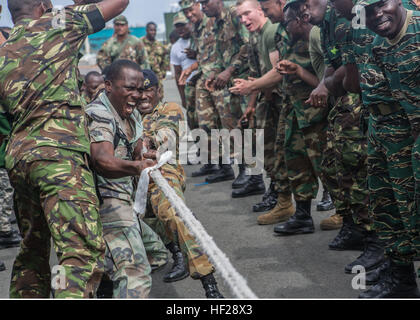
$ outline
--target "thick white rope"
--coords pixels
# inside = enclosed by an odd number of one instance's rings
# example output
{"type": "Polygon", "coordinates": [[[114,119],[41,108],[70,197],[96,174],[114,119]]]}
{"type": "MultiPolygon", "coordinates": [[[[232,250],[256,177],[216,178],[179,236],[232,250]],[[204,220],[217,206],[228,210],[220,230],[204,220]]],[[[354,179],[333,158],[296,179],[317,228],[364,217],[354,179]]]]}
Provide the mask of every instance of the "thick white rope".
{"type": "Polygon", "coordinates": [[[173,154],[168,150],[160,159],[159,163],[155,167],[149,168],[143,171],[141,176],[136,194],[136,199],[134,207],[135,214],[143,214],[145,209],[145,201],[142,200],[147,197],[147,187],[144,195],[144,184],[142,188],[141,184],[147,182],[146,186],[148,186],[149,178],[149,172],[154,181],[163,192],[181,219],[189,230],[195,237],[198,242],[207,254],[215,266],[217,271],[223,278],[230,288],[235,297],[241,299],[256,299],[257,297],[248,286],[246,281],[236,270],[230,262],[226,255],[219,249],[211,236],[209,236],[202,224],[198,221],[184,202],[176,193],[159,171],[158,168],[168,161],[173,154]]]}

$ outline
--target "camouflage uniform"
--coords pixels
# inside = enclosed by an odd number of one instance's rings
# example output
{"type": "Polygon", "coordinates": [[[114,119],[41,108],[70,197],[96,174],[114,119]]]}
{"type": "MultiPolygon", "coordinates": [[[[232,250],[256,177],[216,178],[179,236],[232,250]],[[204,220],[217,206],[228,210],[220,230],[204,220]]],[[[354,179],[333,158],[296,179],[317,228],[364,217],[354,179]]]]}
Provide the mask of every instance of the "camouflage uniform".
{"type": "MultiPolygon", "coordinates": [[[[410,215],[401,215],[403,228],[406,234],[404,238],[405,243],[409,243],[416,248],[417,252],[420,252],[420,146],[420,140],[419,136],[420,130],[420,65],[418,62],[418,57],[420,53],[419,43],[420,35],[420,12],[416,11],[407,10],[407,17],[402,32],[394,39],[388,40],[378,36],[375,37],[372,50],[375,61],[385,75],[394,99],[399,101],[407,116],[410,123],[411,133],[415,141],[412,153],[412,161],[415,179],[415,205],[410,215]]],[[[398,239],[395,245],[401,244],[403,240],[398,239]]]]}
{"type": "MultiPolygon", "coordinates": [[[[179,154],[178,145],[173,139],[180,139],[184,135],[182,128],[179,128],[179,122],[184,120],[183,114],[181,109],[176,103],[159,103],[151,113],[143,116],[144,138],[150,138],[156,150],[160,150],[166,146],[171,150],[176,143],[176,151],[174,155],[176,159],[172,164],[170,163],[163,165],[160,170],[162,174],[181,199],[184,200],[184,192],[186,187],[184,170],[178,159],[179,154]]],[[[181,250],[188,261],[189,271],[192,278],[197,279],[214,272],[214,267],[209,261],[207,256],[203,251],[177,214],[175,210],[159,187],[152,180],[149,185],[148,194],[148,203],[146,217],[153,215],[163,222],[165,233],[164,237],[175,243],[179,244],[181,250]]]]}
{"type": "MultiPolygon", "coordinates": [[[[315,108],[304,103],[308,98],[313,89],[302,80],[294,75],[284,75],[282,86],[285,96],[283,110],[285,118],[285,131],[284,141],[287,172],[293,194],[296,201],[307,201],[315,198],[318,190],[318,182],[317,178],[319,177],[329,190],[328,179],[325,179],[325,173],[322,169],[321,164],[323,153],[326,147],[327,115],[325,108],[315,108]]],[[[315,74],[309,55],[309,41],[305,40],[298,40],[294,45],[290,46],[290,39],[282,27],[277,34],[276,39],[278,51],[281,58],[299,64],[308,71],[315,74]]]]}
{"type": "Polygon", "coordinates": [[[195,83],[188,82],[185,87],[184,92],[185,90],[186,104],[187,120],[189,128],[192,130],[195,129],[199,127],[198,122],[198,117],[196,111],[196,87],[195,83]]]}
{"type": "Polygon", "coordinates": [[[104,43],[102,47],[97,54],[97,63],[101,70],[104,70],[104,68],[112,64],[113,61],[120,59],[125,59],[133,61],[139,64],[142,69],[150,69],[150,65],[148,59],[148,55],[144,45],[141,40],[136,37],[131,35],[127,35],[127,38],[121,43],[117,40],[116,36],[114,36],[104,43]]]}
{"type": "MultiPolygon", "coordinates": [[[[113,298],[147,298],[151,288],[151,268],[148,262],[145,248],[142,241],[142,233],[152,231],[135,217],[132,210],[134,193],[133,177],[129,176],[116,179],[108,179],[98,175],[98,189],[103,201],[99,210],[103,226],[105,242],[107,246],[106,257],[106,271],[114,284],[113,298]]],[[[136,145],[142,135],[141,117],[137,110],[124,122],[111,104],[106,94],[102,92],[98,98],[87,107],[86,112],[91,118],[89,129],[92,143],[104,142],[119,143],[115,147],[115,156],[121,159],[132,160],[132,155],[129,149],[136,145]],[[118,142],[114,139],[117,135],[121,136],[118,142]],[[129,134],[128,125],[133,133],[129,134]]],[[[166,264],[167,258],[166,248],[156,234],[154,241],[157,251],[161,253],[162,264],[166,264]]]]}
{"type": "Polygon", "coordinates": [[[149,70],[150,69],[155,72],[159,80],[159,81],[163,81],[166,77],[166,73],[169,67],[169,53],[166,46],[156,40],[152,42],[152,41],[148,40],[146,36],[145,36],[140,39],[145,48],[147,53],[150,66],[149,70]]]}
{"type": "MultiPolygon", "coordinates": [[[[235,7],[227,8],[223,7],[219,19],[215,20],[213,30],[215,37],[215,43],[216,59],[212,71],[217,75],[225,70],[229,67],[234,67],[233,77],[247,78],[248,73],[247,44],[249,41],[249,34],[245,27],[240,23],[235,11],[235,7]]],[[[229,88],[232,84],[231,79],[226,86],[217,93],[215,107],[217,109],[212,112],[218,114],[222,127],[230,131],[237,128],[237,123],[246,107],[246,101],[245,97],[230,93],[229,88]]],[[[230,148],[231,155],[232,155],[234,146],[233,139],[231,139],[230,148]]]]}
{"type": "Polygon", "coordinates": [[[353,29],[349,39],[343,47],[343,63],[356,63],[361,79],[362,99],[364,107],[369,111],[368,140],[368,179],[370,207],[374,221],[374,227],[380,239],[384,241],[386,254],[397,264],[403,264],[410,263],[415,254],[415,250],[408,238],[410,233],[405,232],[404,219],[413,215],[414,205],[414,189],[415,185],[411,157],[411,153],[414,143],[408,118],[401,106],[393,97],[386,79],[381,69],[377,64],[372,54],[373,44],[375,34],[367,29],[353,29]]]}
{"type": "Polygon", "coordinates": [[[13,213],[13,189],[10,184],[9,177],[6,169],[0,167],[0,232],[8,233],[8,232],[12,231],[12,226],[9,219],[13,213]]]}
{"type": "MultiPolygon", "coordinates": [[[[327,175],[331,189],[328,189],[333,198],[337,213],[343,216],[352,215],[356,224],[369,230],[372,226],[368,208],[369,194],[366,186],[367,172],[367,139],[365,135],[360,129],[360,122],[363,110],[360,95],[349,93],[335,100],[328,116],[329,123],[328,142],[332,146],[333,164],[327,162],[329,157],[324,157],[324,169],[332,171],[327,175]]],[[[325,67],[336,70],[342,66],[341,49],[347,39],[351,30],[350,22],[343,17],[337,17],[335,10],[328,6],[320,31],[322,48],[324,52],[325,62],[325,67]]]]}
{"type": "MultiPolygon", "coordinates": [[[[264,168],[274,185],[285,193],[290,194],[289,182],[287,177],[283,143],[276,143],[278,134],[278,130],[284,130],[284,126],[279,126],[279,119],[283,104],[282,95],[278,87],[272,91],[262,93],[258,101],[256,108],[256,122],[257,128],[264,129],[264,168]],[[283,172],[283,174],[279,174],[278,171],[283,172]]],[[[255,32],[250,34],[248,49],[248,53],[250,70],[250,76],[257,78],[261,77],[273,68],[269,54],[276,50],[276,35],[279,25],[273,24],[268,19],[260,32],[255,32]]]]}
{"type": "Polygon", "coordinates": [[[47,13],[37,20],[24,19],[18,22],[12,31],[8,42],[0,48],[0,112],[9,114],[12,119],[12,130],[6,152],[6,163],[11,183],[15,190],[16,215],[23,240],[20,251],[14,264],[10,289],[10,297],[49,297],[51,288],[49,259],[51,235],[54,242],[60,265],[65,271],[66,283],[54,288],[54,296],[58,298],[92,298],[102,276],[105,247],[102,235],[102,228],[97,209],[98,203],[92,174],[88,167],[89,141],[83,103],[78,86],[78,53],[88,35],[98,31],[104,27],[105,23],[96,5],[65,7],[64,28],[52,27],[56,18],[53,13],[47,13]]]}

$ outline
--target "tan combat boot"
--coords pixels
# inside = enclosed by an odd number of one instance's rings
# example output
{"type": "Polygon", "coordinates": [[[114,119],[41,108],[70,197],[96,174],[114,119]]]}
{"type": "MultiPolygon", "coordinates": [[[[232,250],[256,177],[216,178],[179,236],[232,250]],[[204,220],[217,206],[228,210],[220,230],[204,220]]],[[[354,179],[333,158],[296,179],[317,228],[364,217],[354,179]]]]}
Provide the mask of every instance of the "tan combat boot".
{"type": "Polygon", "coordinates": [[[321,221],[320,226],[321,229],[324,230],[332,230],[339,229],[342,227],[343,223],[343,218],[342,216],[338,214],[334,214],[334,215],[321,221]]]}
{"type": "Polygon", "coordinates": [[[295,212],[295,209],[293,205],[292,200],[291,194],[289,195],[285,195],[280,193],[278,196],[278,201],[276,206],[272,210],[265,214],[259,216],[257,219],[258,224],[263,225],[275,224],[281,222],[288,220],[295,212]]]}

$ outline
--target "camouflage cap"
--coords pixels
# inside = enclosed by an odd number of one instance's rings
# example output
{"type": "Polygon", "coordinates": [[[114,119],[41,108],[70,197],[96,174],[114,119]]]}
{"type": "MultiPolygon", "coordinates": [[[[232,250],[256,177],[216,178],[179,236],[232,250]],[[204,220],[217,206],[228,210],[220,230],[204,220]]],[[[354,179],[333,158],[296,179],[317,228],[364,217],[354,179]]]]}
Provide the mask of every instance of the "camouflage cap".
{"type": "Polygon", "coordinates": [[[113,23],[116,24],[128,24],[128,21],[126,17],[122,15],[119,15],[121,16],[117,16],[114,20],[113,23]]]}
{"type": "Polygon", "coordinates": [[[187,18],[185,16],[182,12],[178,12],[175,16],[174,15],[173,22],[174,27],[176,24],[187,24],[188,22],[187,18]]]}
{"type": "Polygon", "coordinates": [[[364,7],[369,6],[376,3],[380,2],[382,0],[356,0],[355,6],[356,5],[362,6],[364,7]]]}
{"type": "Polygon", "coordinates": [[[182,0],[180,1],[179,2],[179,6],[180,6],[182,10],[187,9],[193,6],[195,2],[195,0],[182,0]]]}
{"type": "Polygon", "coordinates": [[[298,3],[303,1],[301,0],[287,0],[285,5],[283,9],[283,12],[285,12],[289,6],[295,3],[298,3]]]}

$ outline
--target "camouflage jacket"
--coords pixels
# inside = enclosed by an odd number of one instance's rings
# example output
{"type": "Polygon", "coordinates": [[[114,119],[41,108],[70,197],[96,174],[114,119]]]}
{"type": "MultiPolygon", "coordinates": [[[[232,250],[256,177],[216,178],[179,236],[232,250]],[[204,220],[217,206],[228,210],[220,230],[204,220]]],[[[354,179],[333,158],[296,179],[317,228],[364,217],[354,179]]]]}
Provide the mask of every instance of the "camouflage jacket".
{"type": "Polygon", "coordinates": [[[114,61],[120,59],[127,59],[136,62],[143,68],[149,68],[147,52],[141,42],[136,36],[128,35],[126,39],[121,43],[116,39],[115,35],[105,42],[102,47],[99,51],[97,55],[97,63],[101,70],[110,65],[114,61]]]}
{"type": "Polygon", "coordinates": [[[7,113],[12,121],[12,130],[6,153],[6,166],[9,170],[14,167],[17,162],[23,159],[45,159],[42,154],[35,151],[41,147],[50,147],[66,149],[86,153],[90,152],[86,118],[84,111],[84,102],[79,90],[78,75],[79,51],[87,36],[100,30],[105,26],[105,22],[96,4],[78,6],[69,6],[65,8],[61,27],[56,27],[57,18],[53,12],[47,12],[38,20],[25,19],[18,22],[11,32],[9,40],[0,49],[0,111],[3,115],[7,113]]]}
{"type": "Polygon", "coordinates": [[[209,76],[215,65],[217,59],[216,48],[216,44],[215,37],[213,32],[214,22],[214,18],[209,18],[204,15],[203,19],[198,25],[194,26],[193,34],[192,39],[191,49],[197,51],[197,59],[199,66],[198,72],[201,72],[203,77],[206,78],[209,76]]]}
{"type": "MultiPolygon", "coordinates": [[[[89,117],[89,131],[91,143],[107,142],[114,143],[115,157],[125,160],[132,160],[132,153],[143,132],[141,115],[136,109],[126,121],[122,120],[118,113],[112,105],[104,91],[98,98],[86,107],[86,112],[89,117]],[[127,124],[131,129],[131,134],[128,133],[127,124]],[[116,137],[118,133],[119,138],[116,137]]],[[[131,202],[134,196],[133,183],[133,177],[130,176],[117,179],[109,179],[98,175],[98,186],[100,194],[104,198],[114,198],[131,202]]]]}
{"type": "Polygon", "coordinates": [[[175,154],[173,154],[174,160],[172,164],[167,164],[162,166],[167,170],[177,173],[183,176],[185,175],[183,166],[179,163],[179,143],[185,134],[183,127],[180,123],[184,121],[184,115],[181,108],[178,104],[174,103],[160,102],[155,108],[152,113],[143,115],[143,139],[147,137],[152,141],[154,149],[159,150],[161,153],[168,150],[176,150],[175,154]]]}
{"type": "Polygon", "coordinates": [[[246,77],[249,70],[248,66],[247,45],[249,41],[249,33],[241,23],[235,13],[234,7],[228,8],[230,9],[224,7],[219,18],[215,21],[213,30],[216,38],[216,45],[217,59],[213,71],[217,74],[232,66],[235,70],[233,75],[240,77],[246,77]]]}
{"type": "Polygon", "coordinates": [[[156,40],[153,42],[149,41],[145,35],[141,39],[146,49],[148,56],[150,66],[152,71],[154,71],[158,77],[161,82],[166,77],[166,73],[169,67],[169,53],[166,46],[156,40]]]}

